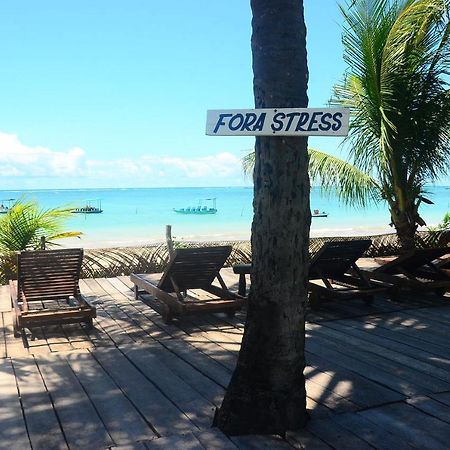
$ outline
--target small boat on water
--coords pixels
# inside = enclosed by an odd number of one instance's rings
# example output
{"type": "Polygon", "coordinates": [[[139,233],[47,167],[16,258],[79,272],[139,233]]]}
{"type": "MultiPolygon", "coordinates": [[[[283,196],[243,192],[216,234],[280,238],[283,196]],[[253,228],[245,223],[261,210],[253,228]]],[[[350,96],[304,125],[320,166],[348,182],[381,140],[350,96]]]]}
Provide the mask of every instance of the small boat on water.
{"type": "Polygon", "coordinates": [[[328,215],[327,213],[323,211],[323,212],[318,211],[320,210],[315,209],[312,214],[312,217],[327,217],[328,215]]]}
{"type": "Polygon", "coordinates": [[[180,214],[187,214],[206,215],[215,214],[217,213],[216,202],[216,198],[208,198],[199,200],[199,204],[195,207],[179,208],[180,209],[173,208],[173,211],[180,214]],[[203,204],[203,202],[213,202],[208,205],[203,204]]]}
{"type": "Polygon", "coordinates": [[[0,214],[7,214],[11,208],[11,203],[16,199],[11,198],[10,199],[6,199],[0,200],[0,214]],[[7,202],[7,206],[6,204],[7,202]]]}
{"type": "Polygon", "coordinates": [[[72,213],[85,214],[99,214],[103,212],[102,208],[101,207],[101,200],[88,200],[87,199],[86,204],[84,207],[76,208],[71,211],[72,213]],[[95,204],[96,206],[93,205],[95,204]]]}

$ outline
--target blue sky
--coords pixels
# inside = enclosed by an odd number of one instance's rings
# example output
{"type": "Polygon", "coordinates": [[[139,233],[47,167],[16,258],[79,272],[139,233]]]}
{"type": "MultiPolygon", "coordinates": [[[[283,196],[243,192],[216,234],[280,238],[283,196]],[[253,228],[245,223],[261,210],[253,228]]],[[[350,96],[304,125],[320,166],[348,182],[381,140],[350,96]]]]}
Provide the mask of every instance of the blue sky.
{"type": "MultiPolygon", "coordinates": [[[[251,182],[243,177],[239,159],[255,143],[252,137],[207,137],[205,131],[206,109],[253,108],[250,40],[251,30],[250,2],[243,0],[212,1],[100,0],[63,1],[59,0],[5,0],[0,3],[0,50],[2,65],[0,72],[0,189],[95,187],[213,186],[247,185],[251,182]]],[[[339,80],[344,70],[340,37],[340,15],[335,0],[305,0],[310,75],[309,94],[311,108],[325,105],[330,96],[333,84],[339,80]]],[[[310,145],[338,154],[339,138],[310,138],[310,145]]]]}

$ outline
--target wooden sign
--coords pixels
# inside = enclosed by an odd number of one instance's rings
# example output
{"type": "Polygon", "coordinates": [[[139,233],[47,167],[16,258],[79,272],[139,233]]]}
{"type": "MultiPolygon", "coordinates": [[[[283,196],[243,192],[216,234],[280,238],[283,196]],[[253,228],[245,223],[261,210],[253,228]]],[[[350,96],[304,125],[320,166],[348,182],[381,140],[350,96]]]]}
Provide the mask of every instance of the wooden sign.
{"type": "Polygon", "coordinates": [[[272,136],[276,135],[283,136],[347,136],[349,127],[349,110],[345,108],[277,108],[275,109],[233,110],[208,110],[207,115],[206,134],[214,136],[272,136]]]}

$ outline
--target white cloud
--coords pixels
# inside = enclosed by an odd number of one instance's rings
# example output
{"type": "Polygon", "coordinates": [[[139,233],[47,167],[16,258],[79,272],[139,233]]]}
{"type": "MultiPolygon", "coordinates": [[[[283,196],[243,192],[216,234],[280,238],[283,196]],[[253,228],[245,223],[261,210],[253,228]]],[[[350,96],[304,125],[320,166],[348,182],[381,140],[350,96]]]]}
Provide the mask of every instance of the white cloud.
{"type": "Polygon", "coordinates": [[[10,176],[33,176],[37,177],[48,176],[64,176],[79,175],[83,165],[85,157],[85,152],[80,148],[76,147],[64,152],[57,152],[41,146],[33,147],[28,146],[22,143],[16,135],[4,133],[0,132],[0,167],[2,167],[2,174],[10,176]]]}
{"type": "Polygon", "coordinates": [[[22,143],[17,135],[0,132],[0,169],[2,177],[24,177],[29,178],[38,177],[69,179],[89,179],[96,180],[98,185],[120,181],[122,185],[127,184],[131,186],[146,182],[149,185],[175,185],[182,186],[197,181],[201,184],[228,184],[232,179],[234,185],[237,180],[242,178],[241,158],[229,152],[223,152],[211,155],[198,157],[185,157],[149,154],[144,154],[134,158],[122,158],[106,160],[94,159],[82,148],[74,147],[65,151],[57,151],[41,146],[32,147],[22,143]]]}

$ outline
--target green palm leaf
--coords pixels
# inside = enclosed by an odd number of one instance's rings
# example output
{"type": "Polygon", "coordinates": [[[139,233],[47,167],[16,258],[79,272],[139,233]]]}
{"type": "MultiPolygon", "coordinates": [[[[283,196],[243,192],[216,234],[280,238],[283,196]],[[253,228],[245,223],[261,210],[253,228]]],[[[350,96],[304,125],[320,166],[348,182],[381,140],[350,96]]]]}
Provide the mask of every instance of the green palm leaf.
{"type": "Polygon", "coordinates": [[[64,222],[71,216],[71,210],[67,208],[62,208],[40,209],[39,205],[34,201],[18,201],[10,209],[7,214],[0,219],[0,251],[17,251],[29,249],[36,249],[40,247],[42,237],[46,238],[46,245],[50,246],[55,245],[54,240],[69,237],[78,237],[83,233],[74,231],[64,231],[64,222]]]}

